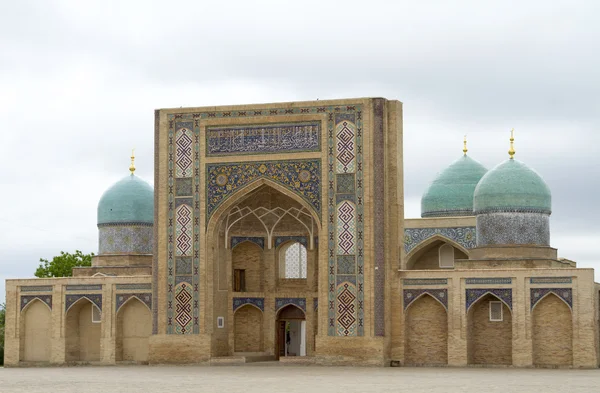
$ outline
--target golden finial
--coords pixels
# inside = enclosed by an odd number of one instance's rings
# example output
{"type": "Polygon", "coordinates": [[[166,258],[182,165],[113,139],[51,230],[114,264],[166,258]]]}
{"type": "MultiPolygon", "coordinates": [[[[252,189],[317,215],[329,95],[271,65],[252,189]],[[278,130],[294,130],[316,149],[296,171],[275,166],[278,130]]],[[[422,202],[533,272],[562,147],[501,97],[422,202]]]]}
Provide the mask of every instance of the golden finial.
{"type": "Polygon", "coordinates": [[[510,159],[513,159],[515,154],[514,145],[514,128],[511,129],[510,148],[508,152],[510,157],[510,159]]]}
{"type": "Polygon", "coordinates": [[[464,156],[468,155],[467,154],[468,149],[467,148],[467,139],[465,134],[463,144],[464,145],[463,150],[464,156]]]}
{"type": "Polygon", "coordinates": [[[135,160],[134,151],[136,149],[132,149],[131,161],[131,165],[130,165],[129,169],[132,175],[134,174],[136,167],[135,169],[134,160],[135,160]]]}

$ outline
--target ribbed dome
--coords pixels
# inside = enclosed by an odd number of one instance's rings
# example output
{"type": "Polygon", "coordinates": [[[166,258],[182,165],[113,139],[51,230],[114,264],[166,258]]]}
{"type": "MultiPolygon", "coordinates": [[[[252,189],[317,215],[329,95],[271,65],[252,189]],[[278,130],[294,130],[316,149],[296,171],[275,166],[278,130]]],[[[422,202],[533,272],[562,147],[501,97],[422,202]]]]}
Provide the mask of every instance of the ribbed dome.
{"type": "Polygon", "coordinates": [[[513,159],[508,159],[489,171],[480,181],[475,189],[473,206],[475,214],[491,212],[522,212],[551,214],[551,194],[550,189],[538,173],[520,161],[513,159]]]}
{"type": "Polygon", "coordinates": [[[98,206],[98,224],[130,224],[134,223],[153,224],[154,220],[154,201],[153,188],[147,183],[135,175],[131,174],[116,183],[107,190],[100,199],[98,206]]]}
{"type": "Polygon", "coordinates": [[[477,184],[487,171],[487,169],[477,161],[466,155],[457,160],[453,163],[436,177],[424,194],[421,201],[421,217],[427,217],[462,216],[473,214],[473,194],[477,184]]]}

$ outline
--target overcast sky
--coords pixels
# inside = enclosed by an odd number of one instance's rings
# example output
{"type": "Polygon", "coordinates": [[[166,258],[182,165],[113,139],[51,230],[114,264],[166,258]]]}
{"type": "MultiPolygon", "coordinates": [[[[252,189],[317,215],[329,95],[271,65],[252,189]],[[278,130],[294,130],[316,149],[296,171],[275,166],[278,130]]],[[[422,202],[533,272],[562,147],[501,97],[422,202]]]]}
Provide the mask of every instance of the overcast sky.
{"type": "Polygon", "coordinates": [[[250,0],[169,2],[131,1],[15,1],[1,0],[0,13],[0,303],[4,300],[4,279],[32,277],[41,257],[50,258],[62,251],[97,252],[96,205],[103,191],[128,173],[130,149],[136,147],[138,176],[153,182],[153,110],[157,108],[256,103],[375,96],[401,100],[404,104],[405,217],[420,216],[420,197],[436,173],[461,156],[463,134],[469,137],[469,154],[490,169],[507,158],[509,128],[515,127],[517,157],[542,174],[553,192],[552,246],[559,248],[559,256],[577,260],[578,266],[600,268],[599,146],[600,142],[600,1],[353,1],[256,1],[250,0]]]}

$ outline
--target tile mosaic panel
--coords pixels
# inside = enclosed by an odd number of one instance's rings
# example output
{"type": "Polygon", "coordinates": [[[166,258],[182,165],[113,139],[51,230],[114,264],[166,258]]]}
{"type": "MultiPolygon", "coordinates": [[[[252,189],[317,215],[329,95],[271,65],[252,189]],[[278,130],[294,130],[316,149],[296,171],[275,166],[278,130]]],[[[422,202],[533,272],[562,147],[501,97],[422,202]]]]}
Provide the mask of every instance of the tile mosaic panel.
{"type": "Polygon", "coordinates": [[[206,164],[206,177],[207,181],[206,194],[207,208],[206,223],[217,208],[240,188],[260,178],[265,178],[278,184],[292,191],[301,197],[312,206],[319,215],[321,211],[321,169],[320,160],[297,160],[250,162],[218,164],[206,164]]]}
{"type": "Polygon", "coordinates": [[[65,296],[65,311],[68,311],[72,305],[82,298],[86,298],[95,305],[97,306],[100,311],[102,311],[102,294],[70,294],[65,296]]]}
{"type": "Polygon", "coordinates": [[[407,286],[411,286],[436,285],[447,285],[449,281],[445,278],[436,278],[428,279],[424,278],[420,278],[418,279],[404,279],[403,281],[403,285],[407,286]]]}
{"type": "Polygon", "coordinates": [[[328,210],[329,214],[328,237],[329,255],[328,336],[362,336],[364,332],[364,247],[363,233],[364,229],[363,180],[363,153],[362,136],[363,132],[362,113],[359,106],[347,107],[345,112],[341,110],[328,116],[328,210]],[[338,256],[353,256],[355,261],[355,271],[350,275],[346,259],[342,258],[338,267],[338,256]],[[350,194],[351,182],[353,176],[354,190],[350,194]]]}
{"type": "Polygon", "coordinates": [[[180,124],[183,126],[177,130],[175,134],[175,150],[176,158],[175,162],[176,168],[176,177],[181,178],[192,177],[193,167],[192,153],[193,147],[193,131],[191,130],[192,124],[188,124],[180,124]]]}
{"type": "Polygon", "coordinates": [[[351,275],[356,274],[356,262],[355,255],[338,255],[337,258],[337,271],[336,269],[337,274],[351,275]]]}
{"type": "Polygon", "coordinates": [[[530,279],[530,283],[533,284],[571,284],[572,282],[572,277],[531,277],[530,279]]]}
{"type": "Polygon", "coordinates": [[[107,225],[98,227],[99,235],[99,255],[110,254],[122,254],[126,253],[145,254],[152,254],[153,236],[153,225],[124,225],[112,226],[107,225]]]}
{"type": "Polygon", "coordinates": [[[356,286],[349,282],[344,282],[337,286],[336,295],[337,312],[336,317],[336,330],[338,336],[357,336],[358,331],[356,314],[357,308],[357,299],[356,286]]]}
{"type": "Polygon", "coordinates": [[[374,262],[375,266],[374,277],[374,299],[373,303],[374,311],[374,328],[375,336],[385,336],[385,330],[385,255],[386,243],[385,224],[386,220],[385,207],[385,164],[384,160],[385,154],[384,143],[385,145],[384,126],[384,113],[385,99],[378,98],[373,100],[373,110],[374,120],[372,133],[373,137],[373,192],[374,214],[373,220],[374,228],[374,262]]]}
{"type": "Polygon", "coordinates": [[[238,245],[244,242],[248,241],[253,243],[264,249],[265,245],[265,241],[264,237],[238,237],[232,236],[230,242],[230,248],[232,249],[236,247],[238,245]]]}
{"type": "Polygon", "coordinates": [[[21,292],[52,292],[53,288],[51,285],[47,285],[49,286],[21,286],[19,287],[21,292]]]}
{"type": "Polygon", "coordinates": [[[444,289],[404,289],[403,292],[404,306],[404,310],[406,310],[408,306],[422,295],[424,294],[428,294],[439,301],[443,305],[446,310],[448,309],[448,291],[445,287],[444,289]]]}
{"type": "Polygon", "coordinates": [[[175,316],[174,320],[175,330],[176,334],[192,334],[193,319],[192,304],[193,296],[190,283],[188,282],[181,282],[175,288],[175,316]]]}
{"type": "Polygon", "coordinates": [[[177,178],[179,179],[175,179],[175,196],[178,197],[184,197],[193,195],[193,189],[192,178],[177,178]]]}
{"type": "Polygon", "coordinates": [[[501,300],[512,310],[512,289],[508,288],[507,289],[493,288],[479,288],[475,289],[466,289],[466,306],[467,312],[470,307],[482,297],[489,293],[501,300]]]}
{"type": "Polygon", "coordinates": [[[466,278],[465,281],[466,285],[483,285],[504,284],[512,284],[512,278],[508,277],[504,278],[491,277],[489,278],[466,278]]]}
{"type": "Polygon", "coordinates": [[[321,121],[273,124],[206,127],[206,156],[214,156],[248,154],[281,153],[287,153],[313,151],[320,151],[321,129],[321,121]]]}
{"type": "Polygon", "coordinates": [[[192,258],[190,257],[177,257],[175,258],[176,266],[176,271],[175,273],[177,276],[182,275],[192,275],[193,269],[193,265],[192,258]]]}
{"type": "Polygon", "coordinates": [[[236,297],[232,299],[232,308],[234,312],[239,308],[247,304],[251,304],[255,306],[264,312],[264,298],[248,297],[244,298],[240,297],[236,297]]]}
{"type": "Polygon", "coordinates": [[[561,299],[572,309],[573,303],[572,292],[572,288],[530,288],[530,309],[532,310],[538,302],[544,298],[547,294],[552,293],[559,297],[561,299]]]}
{"type": "Polygon", "coordinates": [[[51,310],[52,308],[52,297],[51,293],[46,295],[22,295],[20,298],[20,309],[21,311],[30,303],[36,299],[40,300],[41,301],[47,305],[51,310]]]}
{"type": "Polygon", "coordinates": [[[119,290],[151,290],[152,288],[152,284],[148,283],[136,283],[132,284],[116,284],[116,289],[119,290]]]}
{"type": "Polygon", "coordinates": [[[191,256],[193,249],[192,221],[193,217],[192,207],[183,203],[182,205],[178,206],[175,213],[176,215],[176,256],[191,256]]]}
{"type": "Polygon", "coordinates": [[[134,297],[146,305],[148,309],[152,309],[152,293],[120,293],[115,295],[116,312],[118,312],[121,307],[131,298],[134,297]]]}
{"type": "Polygon", "coordinates": [[[102,284],[93,284],[89,285],[66,285],[66,291],[101,291],[102,289],[102,284]]]}
{"type": "Polygon", "coordinates": [[[275,238],[275,248],[276,248],[285,243],[289,241],[292,241],[297,242],[301,244],[305,247],[308,247],[308,238],[305,236],[279,236],[275,238]]]}
{"type": "Polygon", "coordinates": [[[288,305],[294,305],[306,312],[306,299],[304,298],[276,298],[275,301],[275,311],[278,312],[283,308],[288,305]]]}
{"type": "Polygon", "coordinates": [[[475,227],[458,227],[454,228],[405,228],[404,247],[406,254],[407,254],[419,244],[435,235],[439,235],[455,242],[467,249],[475,248],[476,244],[476,232],[475,227]]]}

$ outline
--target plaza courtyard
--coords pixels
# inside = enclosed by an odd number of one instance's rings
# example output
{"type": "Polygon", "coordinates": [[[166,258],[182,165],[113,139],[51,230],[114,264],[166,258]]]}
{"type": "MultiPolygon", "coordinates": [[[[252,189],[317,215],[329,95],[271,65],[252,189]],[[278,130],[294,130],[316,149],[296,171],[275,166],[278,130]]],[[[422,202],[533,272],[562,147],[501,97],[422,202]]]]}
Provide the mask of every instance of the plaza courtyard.
{"type": "Polygon", "coordinates": [[[157,392],[236,392],[255,393],[278,392],[282,393],[309,392],[342,392],[346,393],[385,392],[445,392],[484,392],[488,393],[537,392],[551,393],[556,392],[597,392],[600,388],[600,370],[540,369],[488,368],[365,368],[280,366],[274,363],[258,363],[242,366],[203,367],[199,366],[131,366],[97,367],[29,368],[0,368],[0,393],[29,392],[53,392],[57,393],[106,392],[148,393],[157,392]]]}

